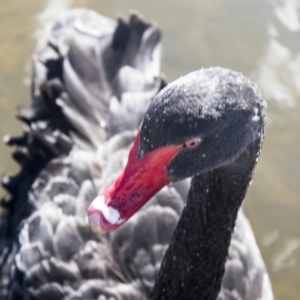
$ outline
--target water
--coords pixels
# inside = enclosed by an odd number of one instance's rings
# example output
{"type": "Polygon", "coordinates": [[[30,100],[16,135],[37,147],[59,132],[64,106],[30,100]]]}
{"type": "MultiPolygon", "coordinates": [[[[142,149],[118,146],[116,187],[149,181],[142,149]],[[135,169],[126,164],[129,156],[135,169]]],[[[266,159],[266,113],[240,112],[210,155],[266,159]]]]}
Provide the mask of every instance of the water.
{"type": "MultiPolygon", "coordinates": [[[[76,0],[51,0],[47,1],[35,0],[18,1],[14,0],[2,0],[0,8],[0,130],[0,137],[7,133],[16,134],[22,129],[13,116],[16,104],[28,105],[30,101],[29,85],[30,81],[30,58],[35,46],[36,38],[42,32],[41,28],[57,13],[69,7],[81,6],[95,9],[103,14],[113,17],[118,13],[126,15],[129,9],[133,8],[143,13],[148,19],[157,21],[162,29],[164,50],[163,69],[169,81],[198,68],[218,65],[240,71],[258,83],[268,103],[268,124],[264,146],[255,175],[254,181],[246,200],[246,211],[252,224],[272,281],[276,299],[299,299],[300,291],[300,217],[300,186],[299,182],[300,168],[300,109],[300,29],[300,0],[216,0],[212,1],[180,0],[151,1],[125,0],[76,0]]],[[[0,172],[14,173],[17,168],[9,158],[9,150],[0,144],[0,172]]]]}

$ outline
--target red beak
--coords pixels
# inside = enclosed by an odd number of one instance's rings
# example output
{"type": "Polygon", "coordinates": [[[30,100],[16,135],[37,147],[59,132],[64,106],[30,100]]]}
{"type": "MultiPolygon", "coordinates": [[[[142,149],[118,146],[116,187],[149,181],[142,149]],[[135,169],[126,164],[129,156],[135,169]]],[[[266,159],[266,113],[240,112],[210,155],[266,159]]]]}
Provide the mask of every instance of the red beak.
{"type": "Polygon", "coordinates": [[[160,148],[150,152],[142,158],[137,158],[140,136],[139,130],[130,151],[128,161],[124,170],[119,176],[117,180],[105,191],[96,198],[90,205],[88,209],[88,217],[91,228],[96,232],[104,233],[115,230],[129,219],[133,215],[154,195],[163,187],[171,182],[168,173],[167,166],[180,151],[181,146],[169,146],[160,148]]]}

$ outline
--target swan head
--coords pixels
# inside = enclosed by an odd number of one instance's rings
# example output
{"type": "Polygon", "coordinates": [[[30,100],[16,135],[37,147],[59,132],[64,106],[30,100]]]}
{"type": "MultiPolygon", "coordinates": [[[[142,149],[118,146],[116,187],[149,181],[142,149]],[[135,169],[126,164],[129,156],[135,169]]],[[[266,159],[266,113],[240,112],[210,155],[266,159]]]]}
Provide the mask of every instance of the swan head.
{"type": "Polygon", "coordinates": [[[162,90],[152,101],[141,124],[129,154],[127,165],[115,182],[92,202],[88,210],[88,216],[92,229],[97,232],[106,232],[114,230],[124,223],[163,187],[171,182],[186,178],[233,163],[241,154],[246,152],[249,146],[258,140],[262,142],[265,119],[265,103],[256,85],[239,73],[220,68],[210,68],[191,73],[175,81],[162,90]]]}

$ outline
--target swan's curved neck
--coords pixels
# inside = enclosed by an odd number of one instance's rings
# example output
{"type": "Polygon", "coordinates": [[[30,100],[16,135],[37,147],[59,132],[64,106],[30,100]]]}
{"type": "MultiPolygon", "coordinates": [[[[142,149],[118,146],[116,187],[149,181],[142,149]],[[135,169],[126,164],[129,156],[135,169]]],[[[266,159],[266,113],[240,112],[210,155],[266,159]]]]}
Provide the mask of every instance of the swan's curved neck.
{"type": "Polygon", "coordinates": [[[248,150],[232,164],[194,177],[190,189],[187,203],[165,256],[153,290],[150,299],[216,299],[221,287],[221,282],[224,271],[228,250],[238,211],[246,193],[256,161],[257,153],[260,146],[260,141],[256,141],[248,150]]]}

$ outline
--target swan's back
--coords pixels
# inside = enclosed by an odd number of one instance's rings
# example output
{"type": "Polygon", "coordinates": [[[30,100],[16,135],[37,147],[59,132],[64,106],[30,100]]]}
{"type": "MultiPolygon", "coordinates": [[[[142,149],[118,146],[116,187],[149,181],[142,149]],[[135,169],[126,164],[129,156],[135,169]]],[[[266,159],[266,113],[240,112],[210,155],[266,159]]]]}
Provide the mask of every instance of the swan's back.
{"type": "MultiPolygon", "coordinates": [[[[10,201],[2,200],[8,211],[1,223],[1,274],[4,279],[1,288],[1,296],[5,297],[8,289],[10,299],[73,299],[94,299],[113,296],[118,299],[142,299],[145,287],[134,268],[143,268],[139,257],[131,264],[132,270],[122,266],[121,249],[111,247],[120,242],[125,233],[116,233],[112,236],[99,237],[92,233],[86,222],[86,211],[89,203],[109,178],[113,178],[113,172],[117,173],[122,154],[129,146],[133,138],[133,133],[129,131],[120,134],[106,143],[108,137],[117,134],[121,128],[116,117],[121,118],[128,110],[131,119],[124,127],[129,130],[136,129],[150,100],[165,83],[159,75],[160,61],[160,31],[154,26],[145,22],[136,14],[131,15],[129,22],[119,19],[118,23],[86,10],[74,10],[62,16],[49,27],[39,43],[34,55],[33,102],[31,109],[19,108],[18,115],[26,123],[22,138],[6,138],[7,143],[15,147],[15,156],[23,169],[15,178],[5,177],[2,184],[12,193],[10,201]],[[133,106],[131,95],[140,106],[133,106]],[[105,172],[110,175],[102,179],[105,172]]],[[[123,259],[123,265],[138,254],[131,253],[123,259]]],[[[133,233],[127,240],[136,241],[133,233]]]]}
{"type": "MultiPolygon", "coordinates": [[[[5,299],[146,299],[152,288],[164,254],[185,203],[188,182],[183,182],[164,188],[154,199],[117,231],[103,236],[93,234],[86,222],[86,209],[99,191],[108,186],[116,177],[126,162],[127,154],[137,128],[151,99],[165,84],[160,75],[160,32],[154,25],[146,23],[134,13],[127,22],[120,18],[117,23],[93,12],[81,9],[64,14],[48,27],[46,33],[40,40],[34,56],[34,70],[32,86],[32,107],[19,109],[18,115],[24,122],[24,132],[21,138],[6,138],[7,143],[15,148],[14,157],[21,165],[21,172],[13,178],[4,177],[3,184],[11,194],[11,199],[2,201],[8,212],[0,224],[0,274],[3,279],[0,288],[0,296],[5,299]]],[[[261,277],[267,276],[259,251],[254,242],[255,255],[241,251],[248,231],[253,234],[243,215],[237,223],[237,229],[230,250],[221,292],[218,299],[273,299],[260,296],[263,291],[261,277]],[[254,286],[257,292],[252,292],[254,286]]]]}

